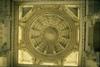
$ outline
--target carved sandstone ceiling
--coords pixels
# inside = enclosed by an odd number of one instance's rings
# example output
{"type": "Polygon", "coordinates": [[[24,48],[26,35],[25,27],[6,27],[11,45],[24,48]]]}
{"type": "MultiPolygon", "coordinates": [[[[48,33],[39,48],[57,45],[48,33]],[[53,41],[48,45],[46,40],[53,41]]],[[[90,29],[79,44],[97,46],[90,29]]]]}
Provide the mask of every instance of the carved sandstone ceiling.
{"type": "MultiPolygon", "coordinates": [[[[68,56],[72,51],[76,49],[75,46],[77,46],[76,41],[77,37],[76,32],[77,34],[77,29],[75,24],[75,20],[72,19],[70,15],[66,11],[65,6],[57,5],[35,5],[37,6],[33,6],[35,7],[31,9],[31,12],[30,12],[26,15],[28,16],[21,19],[19,20],[21,21],[20,24],[23,28],[23,32],[22,39],[23,41],[24,39],[25,47],[28,48],[31,53],[36,57],[42,60],[47,59],[48,61],[48,59],[52,60],[62,58],[65,56],[68,56]]],[[[25,12],[27,13],[28,10],[25,12]]],[[[29,9],[30,11],[30,7],[29,9]]],[[[23,16],[25,16],[24,14],[23,16]]]]}

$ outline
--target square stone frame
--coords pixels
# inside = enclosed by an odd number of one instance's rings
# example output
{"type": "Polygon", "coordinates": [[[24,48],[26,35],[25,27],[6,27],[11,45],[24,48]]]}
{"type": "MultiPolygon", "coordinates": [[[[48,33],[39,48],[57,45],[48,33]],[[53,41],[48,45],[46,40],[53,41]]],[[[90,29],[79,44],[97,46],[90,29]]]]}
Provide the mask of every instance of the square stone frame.
{"type": "MultiPolygon", "coordinates": [[[[79,61],[78,67],[82,67],[83,64],[84,66],[84,62],[81,62],[85,59],[83,57],[84,49],[85,39],[84,35],[85,37],[84,28],[84,24],[85,10],[85,1],[80,1],[82,0],[78,1],[79,0],[75,1],[71,0],[73,1],[60,1],[62,0],[56,1],[44,1],[46,0],[42,1],[37,1],[27,0],[29,1],[25,0],[26,1],[14,0],[16,1],[12,1],[12,18],[14,18],[11,23],[12,24],[11,27],[11,29],[12,27],[11,32],[12,30],[11,35],[12,33],[11,38],[11,48],[12,46],[11,52],[9,58],[10,56],[10,60],[8,66],[9,67],[49,67],[47,66],[34,65],[32,64],[33,65],[25,64],[20,64],[16,63],[18,62],[18,24],[19,20],[18,22],[19,18],[18,19],[19,15],[18,17],[19,13],[19,9],[18,11],[19,7],[20,4],[26,4],[27,5],[34,4],[32,5],[37,4],[58,4],[73,5],[78,5],[80,10],[79,15],[80,16],[79,25],[80,29],[79,27],[80,30],[79,35],[80,33],[79,38],[80,38],[79,43],[79,59],[78,63],[79,61]]],[[[64,66],[49,66],[52,67],[62,67],[64,66]]],[[[68,66],[66,66],[63,67],[67,67],[68,66]]],[[[70,67],[72,67],[71,65],[70,67]]]]}

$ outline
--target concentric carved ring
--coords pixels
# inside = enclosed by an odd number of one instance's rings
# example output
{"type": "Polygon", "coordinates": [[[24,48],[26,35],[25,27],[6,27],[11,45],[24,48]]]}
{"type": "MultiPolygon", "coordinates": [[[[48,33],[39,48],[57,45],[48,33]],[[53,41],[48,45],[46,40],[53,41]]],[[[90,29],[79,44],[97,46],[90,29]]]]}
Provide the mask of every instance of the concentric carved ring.
{"type": "Polygon", "coordinates": [[[66,20],[67,19],[59,15],[54,13],[55,14],[51,13],[44,13],[35,17],[32,17],[31,20],[28,21],[25,29],[25,34],[28,34],[26,35],[25,35],[25,39],[28,40],[27,44],[29,43],[30,48],[34,49],[33,50],[33,53],[39,55],[44,56],[45,58],[45,54],[47,56],[53,56],[57,55],[56,56],[61,54],[65,52],[68,53],[69,53],[70,48],[72,50],[73,48],[72,43],[74,43],[74,41],[75,37],[72,36],[76,36],[74,34],[75,30],[74,32],[74,24],[73,23],[66,20]],[[72,23],[73,25],[71,25],[72,23]],[[73,29],[73,33],[72,31],[73,29]]]}
{"type": "Polygon", "coordinates": [[[40,16],[37,18],[36,19],[34,22],[32,22],[31,26],[30,24],[29,37],[30,41],[33,46],[34,49],[41,54],[48,55],[52,55],[60,53],[65,50],[65,48],[69,45],[68,43],[70,40],[71,35],[70,34],[70,25],[68,23],[67,24],[63,18],[54,14],[45,14],[41,16],[40,16]]]}

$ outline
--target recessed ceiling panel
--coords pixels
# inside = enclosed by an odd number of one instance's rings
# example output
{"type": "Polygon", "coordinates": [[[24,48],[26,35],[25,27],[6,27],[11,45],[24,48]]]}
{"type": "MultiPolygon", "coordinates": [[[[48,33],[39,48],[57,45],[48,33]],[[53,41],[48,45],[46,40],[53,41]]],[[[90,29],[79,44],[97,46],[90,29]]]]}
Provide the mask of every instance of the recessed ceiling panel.
{"type": "MultiPolygon", "coordinates": [[[[24,21],[21,21],[19,26],[21,30],[22,36],[20,40],[21,41],[23,41],[19,43],[21,44],[25,44],[20,47],[24,48],[23,47],[27,49],[28,49],[28,50],[32,56],[33,56],[37,59],[39,60],[39,64],[45,64],[45,62],[48,63],[54,63],[55,65],[59,64],[63,64],[62,63],[66,65],[64,62],[64,59],[70,55],[70,54],[74,52],[72,51],[77,51],[78,49],[78,44],[77,40],[79,36],[77,35],[80,35],[76,32],[79,31],[78,26],[75,24],[79,22],[75,22],[65,9],[64,5],[35,5],[34,8],[31,9],[30,13],[26,13],[28,14],[24,17],[23,15],[22,20],[24,19],[24,21]],[[26,17],[27,16],[29,17],[26,17]]],[[[23,12],[22,10],[22,12],[21,15],[23,12]]],[[[21,20],[20,17],[19,19],[21,20]]],[[[21,16],[20,14],[19,16],[21,16]]]]}

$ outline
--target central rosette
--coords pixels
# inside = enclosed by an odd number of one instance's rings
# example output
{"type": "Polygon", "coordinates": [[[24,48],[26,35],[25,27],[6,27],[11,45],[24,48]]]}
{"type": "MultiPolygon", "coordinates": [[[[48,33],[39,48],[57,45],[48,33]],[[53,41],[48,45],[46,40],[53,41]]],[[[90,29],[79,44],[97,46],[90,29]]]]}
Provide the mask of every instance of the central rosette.
{"type": "Polygon", "coordinates": [[[59,35],[57,29],[53,27],[47,27],[44,31],[44,32],[43,36],[46,41],[49,42],[53,42],[57,41],[59,35]]]}

